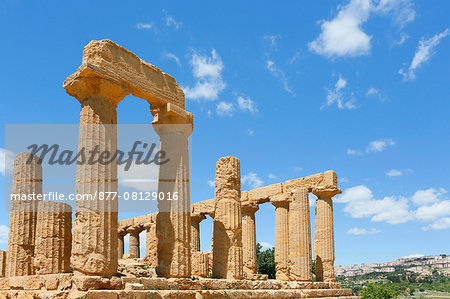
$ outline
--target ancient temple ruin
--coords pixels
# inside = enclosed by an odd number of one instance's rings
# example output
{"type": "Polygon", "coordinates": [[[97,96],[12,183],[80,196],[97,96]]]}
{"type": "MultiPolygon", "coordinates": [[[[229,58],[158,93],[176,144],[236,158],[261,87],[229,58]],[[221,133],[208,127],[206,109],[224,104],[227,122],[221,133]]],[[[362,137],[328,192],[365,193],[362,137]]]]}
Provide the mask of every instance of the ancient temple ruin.
{"type": "MultiPolygon", "coordinates": [[[[230,156],[221,158],[216,162],[215,197],[191,204],[189,185],[189,165],[188,138],[193,128],[193,115],[185,110],[184,94],[175,79],[110,40],[91,41],[84,49],[82,65],[64,83],[65,90],[81,104],[79,146],[92,150],[95,146],[113,152],[117,147],[117,104],[130,94],[148,101],[154,119],[153,125],[160,138],[160,148],[169,153],[176,150],[178,158],[160,166],[158,192],[179,192],[178,201],[158,201],[159,212],[119,221],[117,201],[105,201],[77,202],[73,222],[71,205],[57,202],[19,202],[11,206],[8,250],[0,252],[0,298],[248,298],[285,298],[350,297],[353,293],[348,289],[341,289],[334,276],[334,258],[333,197],[341,192],[337,185],[337,174],[332,170],[247,191],[241,191],[240,159],[230,156]],[[266,275],[257,273],[256,241],[256,224],[259,205],[266,203],[275,206],[275,246],[276,280],[268,279],[266,275]],[[208,216],[213,218],[212,252],[200,252],[200,223],[208,216]],[[317,196],[313,243],[311,236],[309,201],[310,192],[317,196]],[[140,232],[146,233],[146,256],[140,256],[140,232]],[[124,238],[129,235],[129,253],[124,255],[124,238]],[[315,279],[312,272],[312,260],[315,261],[315,279]],[[163,126],[173,124],[184,126],[163,126]]],[[[76,175],[76,193],[90,194],[100,191],[118,192],[117,163],[101,164],[78,164],[76,175]]],[[[15,157],[12,193],[42,193],[43,178],[40,158],[23,152],[15,157]]]]}

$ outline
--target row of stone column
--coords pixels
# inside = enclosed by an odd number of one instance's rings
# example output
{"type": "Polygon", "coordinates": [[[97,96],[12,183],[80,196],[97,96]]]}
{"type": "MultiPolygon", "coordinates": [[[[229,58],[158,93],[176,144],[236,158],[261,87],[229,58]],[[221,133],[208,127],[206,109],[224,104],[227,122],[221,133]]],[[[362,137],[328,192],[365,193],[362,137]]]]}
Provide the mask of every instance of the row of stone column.
{"type": "MultiPolygon", "coordinates": [[[[42,170],[40,158],[29,153],[21,153],[15,157],[9,225],[10,227],[5,266],[2,271],[7,276],[20,276],[38,274],[48,274],[69,272],[71,249],[71,240],[72,210],[70,205],[61,202],[37,201],[37,195],[42,193],[42,170]],[[22,199],[35,194],[34,199],[22,199]]],[[[1,262],[5,260],[4,255],[1,262]]]]}

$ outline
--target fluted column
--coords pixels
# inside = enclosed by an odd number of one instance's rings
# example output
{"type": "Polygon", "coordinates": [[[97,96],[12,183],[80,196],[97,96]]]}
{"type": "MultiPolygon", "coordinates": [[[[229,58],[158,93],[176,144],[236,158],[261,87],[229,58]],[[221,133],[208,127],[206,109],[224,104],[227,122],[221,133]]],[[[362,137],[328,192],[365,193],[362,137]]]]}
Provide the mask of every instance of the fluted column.
{"type": "Polygon", "coordinates": [[[300,188],[299,189],[292,191],[290,195],[289,216],[289,279],[295,281],[312,281],[312,263],[311,240],[310,215],[309,210],[309,193],[307,188],[300,188]]]}
{"type": "Polygon", "coordinates": [[[124,238],[127,233],[126,232],[124,229],[122,229],[118,231],[118,259],[122,259],[122,258],[124,254],[124,238]]]}
{"type": "Polygon", "coordinates": [[[164,153],[164,162],[159,165],[158,193],[163,194],[164,198],[158,200],[158,213],[156,221],[156,232],[158,240],[158,264],[156,271],[159,276],[166,277],[191,277],[191,255],[190,194],[188,138],[192,132],[193,126],[192,115],[174,106],[167,104],[156,113],[153,127],[160,137],[160,151],[164,153]]]}
{"type": "Polygon", "coordinates": [[[243,273],[242,228],[240,193],[240,159],[230,156],[220,158],[216,164],[215,195],[215,216],[213,226],[213,277],[231,279],[242,279],[243,273]]]}
{"type": "Polygon", "coordinates": [[[250,274],[257,274],[257,266],[256,243],[256,233],[255,214],[259,207],[257,203],[244,202],[246,203],[242,203],[242,232],[243,254],[243,269],[245,273],[250,274]]]}
{"type": "Polygon", "coordinates": [[[38,210],[36,230],[35,253],[34,264],[36,271],[36,275],[49,274],[66,273],[70,271],[70,263],[72,235],[72,209],[70,205],[62,202],[48,201],[41,201],[38,206],[38,210]]]}
{"type": "Polygon", "coordinates": [[[0,250],[0,277],[6,277],[6,256],[7,252],[2,250],[0,250]]]}
{"type": "Polygon", "coordinates": [[[158,240],[156,236],[156,224],[154,223],[147,223],[143,226],[146,230],[146,249],[145,258],[149,263],[152,267],[156,267],[158,263],[157,254],[158,240]]]}
{"type": "Polygon", "coordinates": [[[342,192],[337,188],[319,188],[314,188],[312,192],[318,197],[316,204],[316,217],[315,222],[314,245],[315,267],[316,281],[335,282],[334,263],[335,257],[334,244],[333,204],[332,197],[342,192]]]}
{"type": "MultiPolygon", "coordinates": [[[[34,264],[35,234],[37,214],[37,200],[16,200],[12,197],[11,202],[8,245],[7,254],[7,276],[18,276],[31,275],[35,274],[34,264]]],[[[14,164],[14,170],[12,188],[12,196],[26,196],[34,194],[42,194],[42,174],[41,159],[35,155],[28,153],[20,153],[15,157],[14,164]]]]}
{"type": "Polygon", "coordinates": [[[288,265],[289,257],[289,198],[283,195],[277,198],[273,198],[270,202],[275,206],[275,256],[276,278],[278,280],[282,280],[286,281],[289,280],[289,269],[288,265]]]}
{"type": "Polygon", "coordinates": [[[105,79],[94,76],[82,76],[79,72],[65,79],[64,86],[68,93],[78,99],[81,104],[79,139],[78,151],[105,153],[109,153],[106,159],[100,159],[99,153],[91,160],[77,165],[76,188],[76,209],[73,227],[72,255],[71,260],[75,275],[100,275],[109,276],[117,272],[118,256],[118,200],[102,200],[102,193],[104,197],[106,192],[118,193],[117,181],[117,161],[116,157],[117,145],[117,118],[116,109],[117,105],[127,93],[123,88],[105,79]],[[81,199],[87,196],[92,200],[81,199]]]}
{"type": "Polygon", "coordinates": [[[140,239],[139,234],[143,230],[137,227],[131,227],[126,230],[129,234],[129,254],[131,258],[140,258],[140,239]]]}
{"type": "Polygon", "coordinates": [[[206,219],[206,216],[202,214],[191,214],[191,247],[192,251],[200,251],[200,222],[205,219],[206,219]]]}

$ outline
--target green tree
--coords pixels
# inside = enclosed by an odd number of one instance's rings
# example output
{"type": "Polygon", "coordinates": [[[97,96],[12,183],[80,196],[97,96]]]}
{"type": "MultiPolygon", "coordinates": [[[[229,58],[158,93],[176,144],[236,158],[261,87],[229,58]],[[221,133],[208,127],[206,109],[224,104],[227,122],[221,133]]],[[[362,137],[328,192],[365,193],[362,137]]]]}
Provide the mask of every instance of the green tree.
{"type": "Polygon", "coordinates": [[[257,244],[257,272],[260,274],[267,274],[270,280],[271,279],[275,279],[275,267],[274,248],[268,249],[264,251],[262,251],[262,247],[258,242],[257,244]]]}
{"type": "Polygon", "coordinates": [[[359,295],[360,295],[362,299],[382,299],[397,298],[400,292],[399,293],[398,287],[392,284],[388,284],[376,285],[370,282],[367,286],[359,291],[359,295]]]}

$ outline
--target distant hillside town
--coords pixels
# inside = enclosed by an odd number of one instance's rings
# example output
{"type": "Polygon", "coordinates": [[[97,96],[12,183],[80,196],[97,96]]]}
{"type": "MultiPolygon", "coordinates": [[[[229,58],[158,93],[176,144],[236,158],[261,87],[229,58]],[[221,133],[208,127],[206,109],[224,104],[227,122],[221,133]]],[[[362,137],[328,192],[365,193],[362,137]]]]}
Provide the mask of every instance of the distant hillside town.
{"type": "Polygon", "coordinates": [[[399,258],[392,262],[375,263],[369,264],[364,263],[359,266],[357,264],[350,266],[335,266],[335,272],[336,276],[352,277],[376,272],[381,273],[390,272],[394,272],[401,269],[407,272],[416,273],[422,276],[431,275],[434,271],[443,276],[450,276],[450,255],[442,254],[436,255],[417,255],[399,258]]]}

